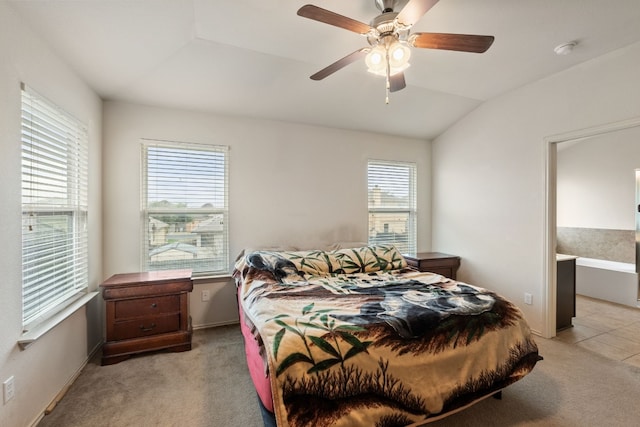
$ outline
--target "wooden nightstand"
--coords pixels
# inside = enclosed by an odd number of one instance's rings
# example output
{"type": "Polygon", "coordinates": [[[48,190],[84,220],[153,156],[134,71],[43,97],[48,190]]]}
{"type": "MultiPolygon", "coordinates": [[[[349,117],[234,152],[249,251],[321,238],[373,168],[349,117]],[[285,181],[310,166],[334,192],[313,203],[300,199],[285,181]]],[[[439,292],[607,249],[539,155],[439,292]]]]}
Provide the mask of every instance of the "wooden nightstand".
{"type": "Polygon", "coordinates": [[[451,279],[456,280],[456,272],[460,265],[460,257],[437,252],[424,252],[413,255],[403,255],[409,265],[421,271],[433,272],[434,273],[439,274],[451,279]]]}
{"type": "Polygon", "coordinates": [[[128,358],[133,354],[149,351],[163,350],[178,351],[187,351],[191,349],[192,328],[190,319],[188,294],[193,288],[190,270],[172,270],[122,274],[115,274],[100,285],[106,305],[106,341],[102,349],[102,365],[117,363],[128,358]]]}

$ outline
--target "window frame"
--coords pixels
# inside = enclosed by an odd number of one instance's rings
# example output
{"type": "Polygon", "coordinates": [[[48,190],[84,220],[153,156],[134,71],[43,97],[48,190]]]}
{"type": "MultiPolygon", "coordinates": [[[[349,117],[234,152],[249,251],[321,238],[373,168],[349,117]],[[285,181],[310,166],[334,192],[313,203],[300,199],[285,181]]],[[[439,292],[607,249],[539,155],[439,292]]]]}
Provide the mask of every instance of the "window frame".
{"type": "MultiPolygon", "coordinates": [[[[368,227],[368,245],[381,244],[394,244],[402,254],[413,255],[417,252],[417,163],[409,162],[386,160],[369,159],[367,163],[368,227]],[[374,238],[371,233],[376,229],[372,219],[376,214],[397,215],[406,216],[406,223],[407,237],[405,242],[392,237],[374,238]],[[406,192],[406,204],[398,203],[394,206],[389,205],[375,206],[376,197],[372,194],[373,190],[379,184],[387,190],[393,190],[406,192]],[[405,169],[406,179],[400,175],[394,175],[392,171],[398,169],[405,169]],[[372,169],[377,169],[376,174],[372,173],[372,169]],[[399,187],[405,180],[407,184],[399,187]]],[[[385,234],[390,232],[387,223],[382,231],[385,234]]],[[[394,201],[399,202],[402,198],[398,199],[394,198],[394,201]]]]}
{"type": "MultiPolygon", "coordinates": [[[[141,197],[140,201],[141,225],[141,265],[142,271],[153,271],[171,269],[191,269],[194,277],[201,278],[225,276],[229,274],[229,213],[228,196],[229,192],[228,175],[229,163],[228,146],[156,139],[141,139],[141,197]],[[151,147],[163,150],[172,150],[214,153],[223,156],[222,179],[222,198],[215,197],[216,200],[221,201],[222,206],[200,207],[149,207],[149,195],[151,191],[149,181],[149,151],[151,147]],[[150,234],[150,219],[155,215],[169,215],[184,216],[188,215],[201,216],[221,216],[222,231],[219,235],[222,241],[220,245],[223,253],[219,256],[204,258],[218,267],[204,270],[197,266],[206,262],[198,263],[196,258],[191,263],[189,260],[177,261],[172,265],[167,261],[168,268],[155,268],[151,259],[152,238],[150,234]]],[[[217,186],[214,191],[221,191],[217,186]]],[[[215,174],[219,169],[210,173],[215,174]]]]}
{"type": "Polygon", "coordinates": [[[88,237],[88,173],[89,139],[87,126],[70,114],[26,85],[21,82],[21,204],[22,226],[21,262],[22,276],[22,322],[24,331],[29,331],[72,304],[79,298],[88,293],[89,260],[88,237]]]}

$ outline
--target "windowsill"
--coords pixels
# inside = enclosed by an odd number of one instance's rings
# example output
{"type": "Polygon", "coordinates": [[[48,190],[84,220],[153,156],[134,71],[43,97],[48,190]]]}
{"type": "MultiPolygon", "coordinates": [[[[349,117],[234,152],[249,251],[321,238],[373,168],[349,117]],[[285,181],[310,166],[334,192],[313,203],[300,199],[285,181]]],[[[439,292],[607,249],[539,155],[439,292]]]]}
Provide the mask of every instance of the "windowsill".
{"type": "Polygon", "coordinates": [[[80,308],[86,304],[99,294],[99,292],[93,291],[82,295],[60,311],[37,325],[31,329],[23,333],[21,337],[18,341],[18,344],[23,351],[30,345],[73,314],[80,308]]]}
{"type": "Polygon", "coordinates": [[[192,278],[194,285],[206,283],[213,283],[226,282],[233,278],[231,274],[218,274],[220,275],[197,276],[193,276],[192,278]]]}

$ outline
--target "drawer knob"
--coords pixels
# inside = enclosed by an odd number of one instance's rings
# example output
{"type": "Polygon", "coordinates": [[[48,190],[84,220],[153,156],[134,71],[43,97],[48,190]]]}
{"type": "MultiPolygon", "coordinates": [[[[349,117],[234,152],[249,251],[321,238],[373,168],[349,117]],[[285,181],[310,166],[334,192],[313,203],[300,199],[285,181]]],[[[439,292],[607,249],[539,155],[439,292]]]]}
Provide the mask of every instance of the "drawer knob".
{"type": "Polygon", "coordinates": [[[152,303],[151,306],[153,308],[157,308],[157,303],[152,303]]]}
{"type": "Polygon", "coordinates": [[[145,329],[144,325],[140,325],[140,330],[144,332],[148,332],[153,330],[156,326],[155,323],[151,323],[150,327],[146,328],[145,329]]]}

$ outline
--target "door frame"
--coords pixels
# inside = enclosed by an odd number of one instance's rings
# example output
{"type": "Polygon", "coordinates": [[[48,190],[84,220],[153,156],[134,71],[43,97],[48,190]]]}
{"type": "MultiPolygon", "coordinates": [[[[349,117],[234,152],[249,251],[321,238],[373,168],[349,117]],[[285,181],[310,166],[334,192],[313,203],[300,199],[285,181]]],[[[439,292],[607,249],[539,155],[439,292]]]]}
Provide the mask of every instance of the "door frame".
{"type": "Polygon", "coordinates": [[[556,294],[557,290],[556,275],[556,239],[557,227],[556,223],[557,207],[556,197],[557,191],[557,144],[564,142],[577,141],[591,137],[640,126],[640,117],[620,121],[548,136],[544,138],[545,174],[545,202],[544,225],[545,229],[543,254],[544,258],[543,269],[543,275],[545,282],[542,295],[545,302],[543,309],[543,324],[542,337],[549,338],[556,336],[556,310],[552,309],[556,306],[556,294]]]}

